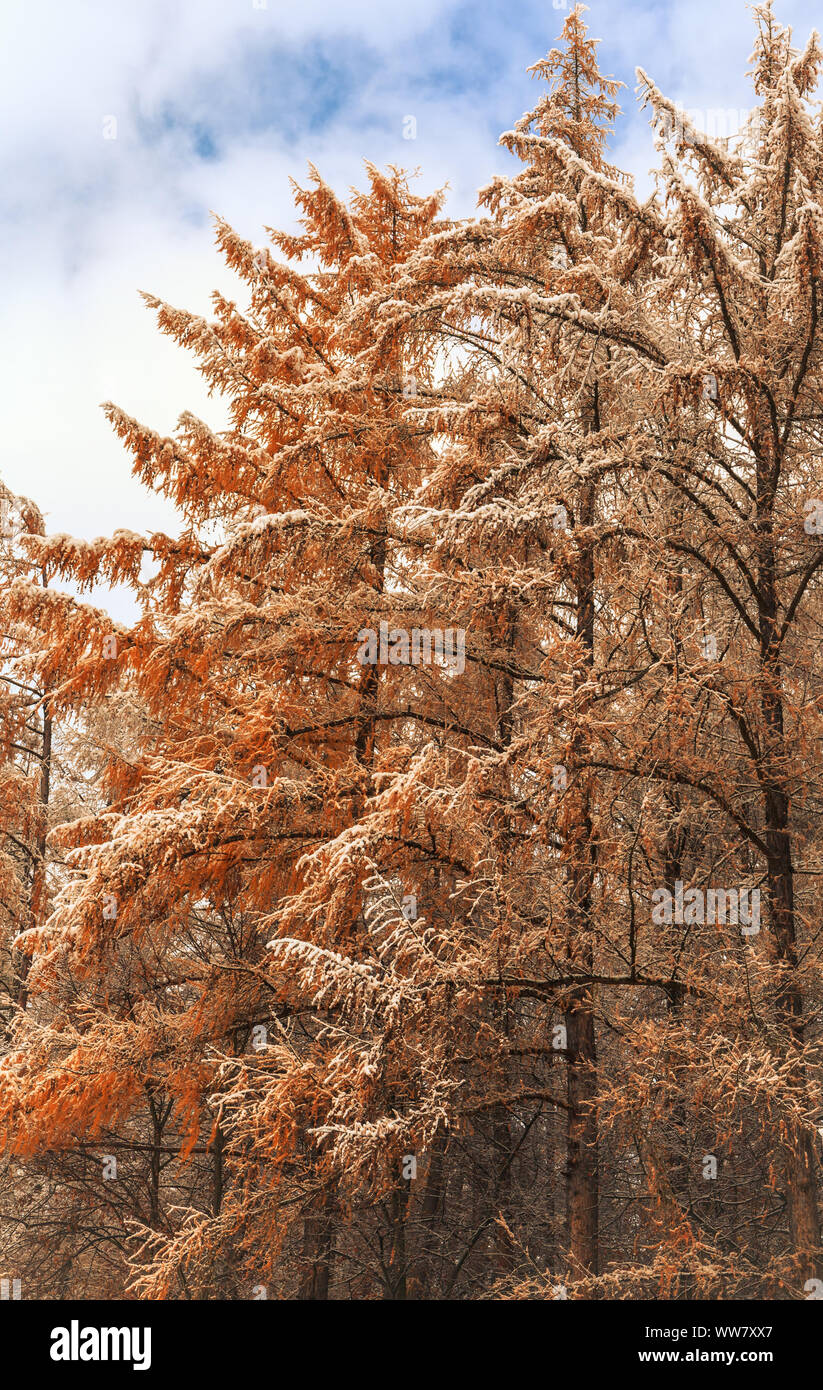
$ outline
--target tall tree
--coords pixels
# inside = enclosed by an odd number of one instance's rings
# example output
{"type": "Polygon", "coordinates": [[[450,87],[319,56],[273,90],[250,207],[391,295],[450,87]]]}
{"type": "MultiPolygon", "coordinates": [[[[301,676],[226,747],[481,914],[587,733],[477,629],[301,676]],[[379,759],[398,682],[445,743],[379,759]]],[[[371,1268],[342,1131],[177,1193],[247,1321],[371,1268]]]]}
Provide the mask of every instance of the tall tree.
{"type": "MultiPolygon", "coordinates": [[[[200,1244],[194,1270],[182,1261],[178,1288],[205,1291],[217,1275],[237,1289],[236,1224],[248,1215],[232,1149],[232,1086],[293,1096],[265,1153],[253,1152],[254,1171],[282,1169],[305,1217],[303,1291],[320,1298],[327,1293],[330,1221],[324,1168],[314,1138],[332,1009],[313,988],[318,962],[339,947],[374,950],[362,924],[363,889],[342,885],[333,919],[302,922],[294,963],[263,954],[280,908],[302,881],[305,858],[345,831],[370,793],[380,691],[373,669],[356,661],[363,617],[382,603],[390,512],[424,467],[428,446],[403,419],[413,362],[394,352],[374,360],[364,304],[374,284],[389,285],[398,266],[431,225],[439,200],[414,197],[400,174],[369,169],[371,188],[347,209],[314,173],[312,189],[296,191],[305,233],[271,235],[291,263],[310,256],[320,268],[305,274],[242,241],[222,222],[217,237],[229,263],[252,287],[248,316],[217,295],[214,325],[152,300],[163,328],[196,351],[208,382],[228,396],[234,427],[220,436],[187,415],[177,439],[163,439],[111,406],[111,420],[136,457],[135,472],[171,497],[187,520],[180,539],[120,532],[91,546],[61,536],[42,543],[37,558],[44,571],[84,586],[101,579],[133,584],[144,612],[133,629],[116,629],[97,611],[20,582],[12,593],[16,614],[44,634],[39,664],[56,708],[70,716],[122,691],[137,702],[136,745],[113,754],[106,781],[107,808],[62,830],[76,872],[40,941],[30,985],[56,998],[54,1027],[22,1036],[7,1062],[5,1102],[12,1139],[22,1150],[90,1143],[143,1117],[153,1158],[147,1226],[156,1237],[175,1233],[161,1196],[164,1169],[207,1149],[215,1170],[211,1200],[193,1218],[216,1234],[206,1266],[200,1244]],[[82,998],[66,999],[58,960],[86,985],[82,998]],[[18,1096],[30,1083],[35,1103],[21,1114],[18,1096]]],[[[247,1276],[254,1283],[266,1278],[272,1222],[290,1235],[285,1206],[269,1208],[250,1243],[261,1266],[247,1276]]]]}

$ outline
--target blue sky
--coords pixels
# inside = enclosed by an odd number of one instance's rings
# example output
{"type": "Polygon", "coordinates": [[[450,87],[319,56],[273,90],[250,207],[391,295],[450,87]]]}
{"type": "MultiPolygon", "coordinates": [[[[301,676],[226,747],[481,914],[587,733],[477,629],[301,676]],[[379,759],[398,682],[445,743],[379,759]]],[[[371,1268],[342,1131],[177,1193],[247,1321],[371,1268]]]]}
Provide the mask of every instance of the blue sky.
{"type": "MultiPolygon", "coordinates": [[[[223,214],[242,234],[263,245],[265,225],[293,225],[288,176],[302,177],[310,158],[339,190],[360,181],[363,159],[421,168],[420,191],[449,182],[449,211],[471,212],[479,185],[511,163],[496,141],[539,93],[524,69],[551,48],[568,10],[547,0],[266,0],[4,0],[0,17],[0,238],[6,362],[0,386],[4,432],[0,474],[12,489],[32,496],[46,513],[49,529],[93,537],[121,525],[135,529],[175,526],[169,507],[131,480],[129,460],[103,418],[98,403],[109,398],[156,429],[171,431],[181,410],[192,409],[217,428],[224,422],[220,401],[208,399],[190,359],[158,334],[136,291],[145,288],[179,305],[207,314],[213,287],[237,297],[238,286],[214,250],[208,210],[223,214]],[[416,139],[403,139],[404,117],[416,117],[416,139]]],[[[752,103],[745,72],[755,29],[743,0],[592,0],[586,20],[600,40],[600,68],[628,84],[611,157],[646,187],[654,153],[646,119],[636,111],[634,67],[640,64],[670,96],[692,111],[743,111],[752,103]]],[[[777,0],[776,13],[802,47],[821,12],[817,0],[777,0]]]]}

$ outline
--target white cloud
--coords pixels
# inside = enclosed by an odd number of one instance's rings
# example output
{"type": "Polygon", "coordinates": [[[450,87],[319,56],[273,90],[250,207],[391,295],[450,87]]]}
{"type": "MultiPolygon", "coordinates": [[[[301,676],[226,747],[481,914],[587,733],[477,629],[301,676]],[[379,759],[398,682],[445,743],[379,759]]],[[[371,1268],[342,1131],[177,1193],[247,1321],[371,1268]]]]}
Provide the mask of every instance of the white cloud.
{"type": "MultiPolygon", "coordinates": [[[[522,70],[551,46],[565,16],[538,0],[511,7],[508,0],[415,0],[414,6],[377,0],[268,0],[267,9],[239,0],[4,0],[0,21],[4,68],[0,89],[4,325],[8,356],[0,382],[4,446],[0,472],[11,487],[37,499],[53,529],[91,536],[123,525],[136,529],[174,526],[170,508],[131,479],[129,458],[111,432],[98,406],[107,397],[160,430],[171,431],[181,410],[189,408],[220,428],[223,408],[208,397],[191,359],[159,332],[136,292],[139,287],[205,314],[213,287],[237,295],[237,285],[215,253],[205,210],[213,208],[261,245],[264,225],[294,225],[288,175],[302,178],[309,158],[339,190],[363,181],[362,158],[422,167],[421,191],[450,182],[449,211],[471,212],[477,188],[508,160],[496,146],[497,126],[506,129],[538,94],[522,70]],[[213,158],[199,158],[192,148],[200,127],[216,137],[213,158]],[[402,120],[409,113],[417,119],[417,140],[402,139],[402,120]],[[103,140],[103,118],[117,116],[117,140],[103,140]]],[[[621,100],[627,113],[611,157],[637,174],[642,191],[654,154],[646,126],[634,115],[633,68],[640,62],[670,95],[693,108],[744,106],[750,97],[743,73],[753,34],[750,13],[738,0],[682,0],[661,4],[593,0],[587,22],[602,37],[601,66],[632,84],[621,100]]],[[[778,7],[803,43],[816,15],[811,0],[789,0],[778,7]]]]}

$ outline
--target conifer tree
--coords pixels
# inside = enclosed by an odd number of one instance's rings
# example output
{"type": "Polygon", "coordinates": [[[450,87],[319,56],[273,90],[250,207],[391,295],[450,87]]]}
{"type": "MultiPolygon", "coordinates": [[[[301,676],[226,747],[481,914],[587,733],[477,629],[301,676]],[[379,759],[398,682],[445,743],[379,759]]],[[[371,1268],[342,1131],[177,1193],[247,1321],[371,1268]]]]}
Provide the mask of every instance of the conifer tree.
{"type": "Polygon", "coordinates": [[[758,104],[735,148],[724,149],[693,129],[641,71],[641,88],[655,115],[663,148],[662,185],[668,207],[666,271],[659,292],[674,309],[658,398],[672,462],[665,473],[681,505],[662,517],[663,546],[677,557],[688,593],[682,603],[682,631],[689,646],[682,668],[668,662],[661,700],[681,723],[670,756],[655,755],[660,775],[697,788],[702,802],[722,809],[716,854],[765,887],[769,928],[751,933],[742,966],[750,993],[736,985],[735,1047],[752,1028],[750,974],[755,975],[768,1019],[762,1056],[780,1080],[767,1106],[772,1141],[785,1171],[771,1177],[785,1192],[790,1242],[801,1274],[818,1271],[820,1238],[813,1117],[815,1107],[804,996],[811,983],[806,897],[798,888],[814,834],[816,794],[808,757],[817,740],[815,705],[808,705],[806,682],[815,659],[806,634],[815,611],[821,554],[804,526],[803,509],[815,492],[818,463],[816,402],[820,395],[818,325],[821,207],[819,115],[807,103],[818,81],[821,54],[815,34],[802,54],[795,51],[768,4],[756,6],[757,38],[751,75],[758,104]],[[693,711],[682,708],[688,688],[693,711]],[[682,447],[671,447],[677,429],[682,447]]]}
{"type": "MultiPolygon", "coordinates": [[[[136,1122],[149,1125],[153,1162],[148,1232],[158,1237],[174,1223],[161,1204],[162,1169],[206,1151],[214,1172],[212,1199],[184,1217],[186,1237],[209,1225],[210,1263],[186,1252],[174,1290],[212,1287],[217,1276],[238,1290],[236,1224],[249,1215],[230,1147],[233,1087],[268,1101],[289,1096],[264,1152],[252,1151],[250,1168],[270,1186],[279,1170],[305,1218],[312,1296],[323,1296],[327,1193],[312,1130],[320,1114],[330,1001],[318,990],[318,971],[335,969],[337,946],[363,946],[362,885],[341,881],[331,920],[303,919],[287,954],[264,953],[283,906],[299,886],[306,860],[346,831],[372,787],[374,743],[382,716],[375,668],[356,662],[363,617],[383,602],[391,510],[421,473],[428,446],[404,421],[405,401],[417,363],[390,351],[375,361],[364,304],[376,281],[385,286],[430,225],[439,201],[414,197],[400,174],[369,169],[371,189],[346,208],[313,172],[311,189],[296,191],[304,233],[271,236],[288,261],[281,264],[218,224],[218,244],[252,290],[248,316],[217,295],[214,324],[151,300],[163,328],[194,350],[209,384],[229,397],[233,427],[219,436],[188,415],[175,439],[163,439],[111,406],[109,417],[136,457],[135,472],[174,499],[187,522],[180,538],[119,532],[92,545],[61,536],[43,542],[36,557],[44,572],[85,586],[101,579],[133,585],[144,611],[132,629],[115,628],[100,611],[21,582],[12,591],[13,612],[44,634],[40,670],[66,716],[122,693],[137,701],[140,723],[133,749],[114,752],[104,785],[108,807],[61,830],[75,873],[37,941],[31,986],[56,995],[60,1024],[22,1039],[6,1063],[4,1107],[13,1141],[24,1152],[90,1141],[136,1122]],[[58,959],[86,989],[74,1006],[63,997],[58,959]],[[304,275],[293,266],[311,257],[320,267],[304,275]],[[33,1104],[19,1108],[29,1085],[33,1104]]],[[[291,1230],[283,1191],[246,1238],[264,1264],[291,1230]]],[[[268,1277],[262,1265],[249,1272],[253,1284],[268,1277]]]]}
{"type": "MultiPolygon", "coordinates": [[[[644,343],[635,280],[645,272],[658,224],[635,200],[628,181],[604,161],[605,144],[615,118],[618,83],[602,76],[578,5],[565,22],[562,47],[532,70],[550,84],[550,92],[501,139],[526,166],[516,177],[495,179],[481,197],[492,217],[462,225],[423,248],[406,273],[433,287],[421,310],[412,292],[409,327],[425,319],[448,345],[457,369],[440,384],[435,417],[452,444],[437,481],[440,509],[427,524],[455,575],[455,608],[467,575],[484,594],[489,633],[472,612],[471,657],[479,672],[488,671],[498,716],[495,745],[475,755],[471,771],[496,809],[490,826],[487,805],[474,803],[481,894],[490,931],[474,969],[495,995],[503,1053],[537,1058],[528,1085],[517,1066],[501,1081],[506,1107],[529,1132],[550,1107],[565,1113],[567,1243],[549,1257],[576,1271],[597,1271],[598,1158],[594,997],[598,871],[599,809],[594,781],[581,767],[582,751],[609,726],[611,713],[600,714],[593,697],[616,699],[621,683],[608,675],[614,637],[608,619],[597,626],[599,536],[613,516],[615,487],[633,467],[625,398],[625,344],[644,343]],[[567,1068],[565,1098],[548,1082],[561,1059],[567,1068]],[[454,284],[441,290],[443,260],[454,284]],[[523,1117],[521,1097],[534,1101],[523,1117]]],[[[510,1166],[515,1144],[512,1135],[501,1165],[510,1166]]],[[[436,409],[423,401],[417,412],[427,420],[436,409]]],[[[605,567],[615,558],[600,547],[605,567]]]]}

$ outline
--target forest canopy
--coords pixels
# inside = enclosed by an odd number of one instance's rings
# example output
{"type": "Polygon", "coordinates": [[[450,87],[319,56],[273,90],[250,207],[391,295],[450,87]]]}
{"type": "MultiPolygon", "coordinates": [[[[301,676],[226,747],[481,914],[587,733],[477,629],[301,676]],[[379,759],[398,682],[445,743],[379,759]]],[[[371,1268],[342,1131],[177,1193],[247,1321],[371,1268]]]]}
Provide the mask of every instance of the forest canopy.
{"type": "Polygon", "coordinates": [[[639,69],[638,98],[652,124],[657,164],[648,198],[608,158],[623,86],[602,72],[581,4],[568,13],[556,46],[532,68],[536,103],[500,137],[514,171],[487,182],[473,217],[448,218],[443,190],[419,194],[406,171],[366,164],[363,190],[340,197],[313,166],[293,191],[300,229],[255,246],[217,219],[217,247],[244,289],[242,305],[215,293],[209,320],[146,295],[147,306],[230,410],[220,433],[187,411],[169,438],[109,403],[104,408],[142,483],[175,504],[176,534],[48,535],[38,505],[1,487],[0,848],[0,1274],[36,1298],[257,1299],[804,1299],[823,1290],[821,1227],[823,934],[819,894],[823,859],[823,126],[818,35],[799,50],[768,2],[755,6],[749,120],[728,139],[706,135],[639,69]],[[132,589],[138,617],[123,624],[87,600],[108,584],[132,589]]]}

